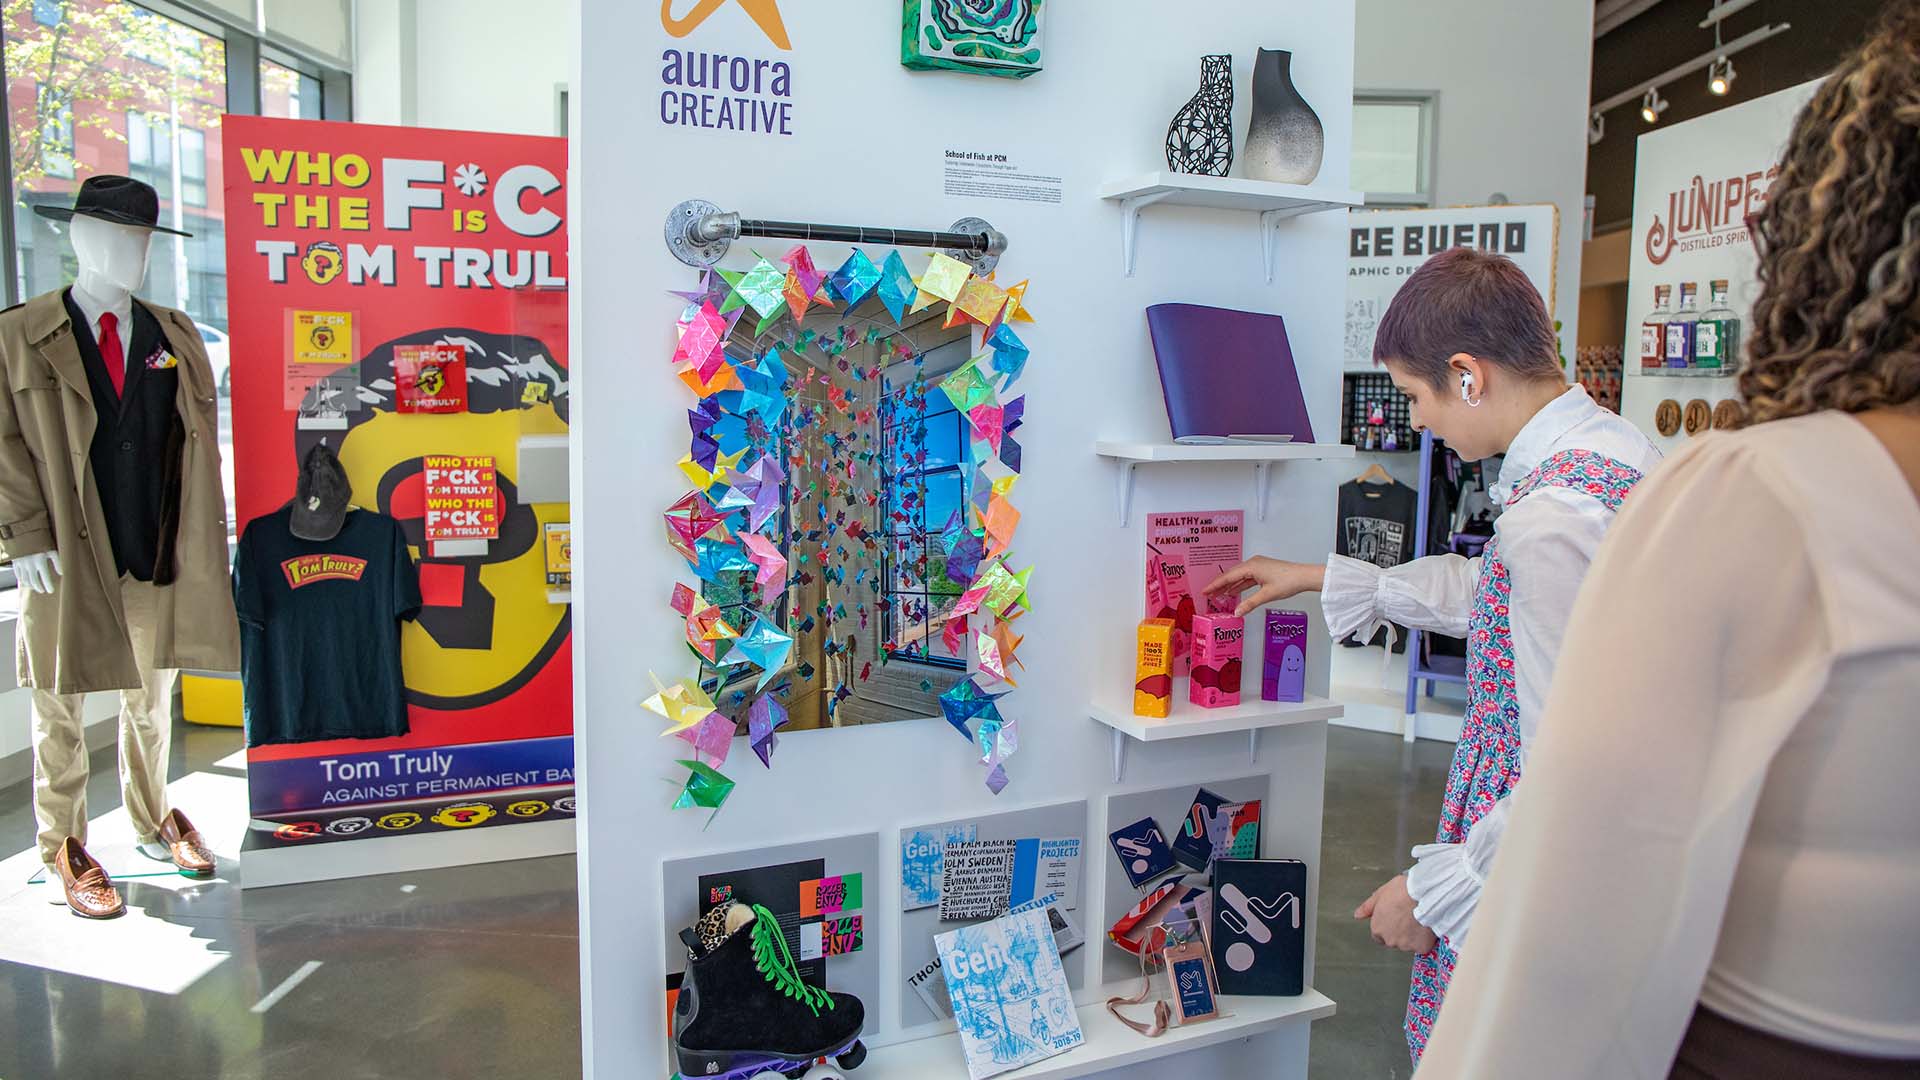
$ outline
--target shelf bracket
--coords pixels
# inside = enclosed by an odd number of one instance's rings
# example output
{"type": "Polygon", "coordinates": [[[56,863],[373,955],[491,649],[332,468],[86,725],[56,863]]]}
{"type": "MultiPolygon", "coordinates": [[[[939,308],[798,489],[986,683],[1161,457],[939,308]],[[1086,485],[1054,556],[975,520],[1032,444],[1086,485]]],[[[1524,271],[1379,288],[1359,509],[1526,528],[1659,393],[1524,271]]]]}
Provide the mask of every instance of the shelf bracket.
{"type": "Polygon", "coordinates": [[[1259,461],[1254,464],[1254,501],[1257,512],[1257,520],[1263,521],[1267,519],[1269,506],[1269,473],[1272,461],[1259,461]]]}
{"type": "Polygon", "coordinates": [[[1110,730],[1112,758],[1113,782],[1117,784],[1123,780],[1128,736],[1116,728],[1110,730]]]}
{"type": "Polygon", "coordinates": [[[1138,463],[1133,461],[1119,461],[1118,465],[1116,497],[1117,495],[1119,524],[1124,529],[1129,522],[1131,504],[1134,487],[1134,474],[1138,463]]]}
{"type": "Polygon", "coordinates": [[[1274,279],[1275,270],[1277,229],[1282,222],[1309,212],[1310,207],[1290,207],[1261,212],[1259,219],[1261,242],[1266,283],[1271,284],[1274,279]]]}
{"type": "Polygon", "coordinates": [[[1123,217],[1122,224],[1123,258],[1126,277],[1133,277],[1136,260],[1137,226],[1140,209],[1165,199],[1174,193],[1170,191],[1157,191],[1129,197],[1119,201],[1123,217]]]}
{"type": "Polygon", "coordinates": [[[1248,731],[1249,741],[1250,764],[1257,764],[1258,758],[1259,737],[1262,729],[1258,728],[1253,728],[1248,731]]]}

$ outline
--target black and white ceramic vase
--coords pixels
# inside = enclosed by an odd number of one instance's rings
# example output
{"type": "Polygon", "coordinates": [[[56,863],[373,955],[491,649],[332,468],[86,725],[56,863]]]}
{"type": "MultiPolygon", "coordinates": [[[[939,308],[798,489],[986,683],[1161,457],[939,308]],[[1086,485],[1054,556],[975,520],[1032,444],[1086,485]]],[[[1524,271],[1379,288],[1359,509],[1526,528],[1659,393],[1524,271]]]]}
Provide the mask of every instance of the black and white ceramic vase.
{"type": "Polygon", "coordinates": [[[1233,160],[1232,114],[1234,97],[1230,54],[1202,56],[1201,84],[1197,92],[1176,114],[1169,126],[1165,143],[1168,168],[1174,172],[1225,177],[1233,160]]]}
{"type": "Polygon", "coordinates": [[[1290,51],[1259,49],[1254,71],[1249,132],[1243,148],[1244,174],[1249,179],[1307,185],[1317,177],[1324,153],[1324,132],[1321,121],[1295,87],[1290,75],[1290,51]]]}

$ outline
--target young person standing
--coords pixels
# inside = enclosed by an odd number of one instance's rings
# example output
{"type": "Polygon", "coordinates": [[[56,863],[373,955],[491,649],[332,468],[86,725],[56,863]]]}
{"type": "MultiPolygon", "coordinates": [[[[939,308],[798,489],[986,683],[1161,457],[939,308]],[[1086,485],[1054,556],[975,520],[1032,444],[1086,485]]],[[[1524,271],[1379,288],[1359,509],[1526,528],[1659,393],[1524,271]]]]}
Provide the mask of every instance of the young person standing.
{"type": "Polygon", "coordinates": [[[1207,593],[1252,591],[1237,606],[1241,614],[1301,592],[1319,590],[1331,636],[1366,638],[1386,622],[1468,639],[1468,707],[1446,788],[1436,843],[1414,848],[1415,866],[1385,883],[1360,905],[1355,917],[1368,919],[1375,942],[1416,954],[1405,1029],[1417,1063],[1468,932],[1545,699],[1573,602],[1605,532],[1628,493],[1660,456],[1640,431],[1565,382],[1552,323],[1538,291],[1518,267],[1505,257],[1457,247],[1428,259],[1402,286],[1379,325],[1374,354],[1409,400],[1413,427],[1431,432],[1469,461],[1506,455],[1491,497],[1504,508],[1484,557],[1429,556],[1389,569],[1335,555],[1321,566],[1254,557],[1207,585],[1207,593]]]}

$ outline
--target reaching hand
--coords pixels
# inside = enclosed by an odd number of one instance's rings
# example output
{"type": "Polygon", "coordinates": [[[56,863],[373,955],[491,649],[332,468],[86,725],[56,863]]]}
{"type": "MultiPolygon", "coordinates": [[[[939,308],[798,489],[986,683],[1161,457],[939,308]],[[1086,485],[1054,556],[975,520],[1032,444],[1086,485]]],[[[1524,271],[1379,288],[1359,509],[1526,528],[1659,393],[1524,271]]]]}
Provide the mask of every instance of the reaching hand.
{"type": "Polygon", "coordinates": [[[1224,593],[1243,593],[1250,589],[1256,590],[1241,599],[1234,611],[1237,616],[1244,616],[1259,607],[1308,591],[1319,591],[1324,585],[1326,566],[1288,562],[1265,557],[1255,557],[1234,566],[1206,585],[1202,591],[1209,596],[1224,593]]]}
{"type": "Polygon", "coordinates": [[[21,556],[13,560],[16,581],[35,593],[52,594],[62,571],[57,551],[48,551],[21,556]]]}

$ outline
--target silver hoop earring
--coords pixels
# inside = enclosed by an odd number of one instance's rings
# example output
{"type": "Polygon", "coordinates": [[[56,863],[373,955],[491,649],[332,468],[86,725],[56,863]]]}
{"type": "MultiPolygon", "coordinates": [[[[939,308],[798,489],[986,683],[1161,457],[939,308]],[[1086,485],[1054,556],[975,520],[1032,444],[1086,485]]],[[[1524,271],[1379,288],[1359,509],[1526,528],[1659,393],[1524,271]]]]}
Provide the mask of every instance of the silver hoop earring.
{"type": "Polygon", "coordinates": [[[1468,398],[1463,396],[1463,399],[1470,408],[1477,408],[1482,404],[1483,398],[1468,398]]]}

